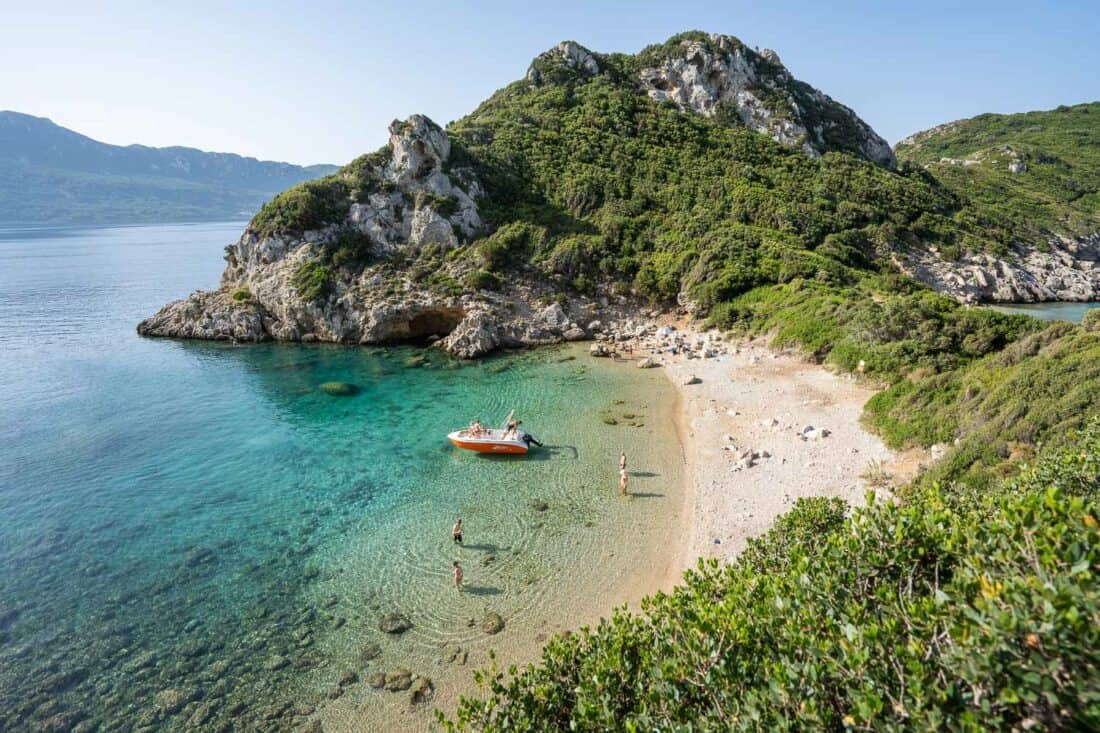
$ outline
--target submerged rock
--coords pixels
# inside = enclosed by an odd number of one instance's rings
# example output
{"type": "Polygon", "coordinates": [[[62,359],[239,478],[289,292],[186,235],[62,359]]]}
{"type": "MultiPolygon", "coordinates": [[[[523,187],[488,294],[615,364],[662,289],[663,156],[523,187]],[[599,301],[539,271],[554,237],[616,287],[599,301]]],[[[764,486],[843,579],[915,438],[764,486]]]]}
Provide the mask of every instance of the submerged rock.
{"type": "Polygon", "coordinates": [[[413,624],[406,615],[399,613],[390,613],[383,615],[379,622],[379,629],[384,632],[390,634],[400,634],[412,628],[413,624]]]}
{"type": "Polygon", "coordinates": [[[530,508],[537,512],[541,512],[545,511],[549,509],[548,503],[540,499],[534,499],[529,502],[530,508]]]}
{"type": "Polygon", "coordinates": [[[386,683],[386,674],[379,672],[370,675],[367,679],[367,684],[373,688],[380,689],[384,687],[386,683]]]}
{"type": "Polygon", "coordinates": [[[384,688],[388,691],[401,691],[409,689],[412,683],[412,673],[408,670],[404,668],[398,668],[386,674],[384,680],[384,688]]]}
{"type": "Polygon", "coordinates": [[[505,623],[501,616],[495,612],[488,612],[483,618],[480,624],[480,628],[486,633],[492,635],[496,634],[504,629],[505,623]]]}
{"type": "Polygon", "coordinates": [[[382,652],[380,645],[374,642],[366,642],[360,650],[360,659],[365,662],[373,660],[380,656],[382,652]]]}
{"type": "Polygon", "coordinates": [[[410,705],[416,705],[430,700],[434,692],[434,688],[430,679],[426,677],[418,677],[411,685],[409,689],[410,695],[410,705]]]}
{"type": "Polygon", "coordinates": [[[338,381],[331,381],[320,384],[318,389],[327,394],[333,396],[353,396],[359,392],[359,388],[355,385],[350,383],[338,381]]]}

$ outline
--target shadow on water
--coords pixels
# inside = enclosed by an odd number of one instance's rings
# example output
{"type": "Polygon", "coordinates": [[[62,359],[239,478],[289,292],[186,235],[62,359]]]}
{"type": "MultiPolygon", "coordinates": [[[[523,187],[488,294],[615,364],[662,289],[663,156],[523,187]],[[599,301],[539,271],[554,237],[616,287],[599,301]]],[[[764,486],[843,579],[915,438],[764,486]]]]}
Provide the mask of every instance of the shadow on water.
{"type": "Polygon", "coordinates": [[[579,458],[579,451],[575,446],[569,445],[551,445],[547,444],[542,447],[541,452],[545,452],[551,455],[557,455],[564,452],[571,453],[573,459],[576,460],[579,458]]]}
{"type": "Polygon", "coordinates": [[[499,588],[486,586],[473,586],[463,585],[462,592],[478,596],[491,596],[498,595],[502,592],[499,588]]]}
{"type": "Polygon", "coordinates": [[[498,545],[487,543],[483,543],[479,544],[463,544],[461,548],[492,553],[497,553],[501,549],[498,545]]]}
{"type": "Polygon", "coordinates": [[[629,496],[639,498],[663,498],[665,494],[653,492],[629,492],[629,496]]]}
{"type": "Polygon", "coordinates": [[[646,471],[630,471],[629,475],[633,477],[643,477],[645,478],[658,477],[662,474],[646,471]]]}

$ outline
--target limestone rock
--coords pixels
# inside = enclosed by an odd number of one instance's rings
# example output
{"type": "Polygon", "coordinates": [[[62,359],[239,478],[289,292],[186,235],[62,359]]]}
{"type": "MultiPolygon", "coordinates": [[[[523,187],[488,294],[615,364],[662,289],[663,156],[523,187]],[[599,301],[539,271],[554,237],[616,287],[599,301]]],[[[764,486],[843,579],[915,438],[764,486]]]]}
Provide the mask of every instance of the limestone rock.
{"type": "Polygon", "coordinates": [[[654,101],[672,101],[680,110],[694,112],[709,117],[734,114],[740,124],[771,137],[780,143],[817,157],[829,150],[843,148],[889,168],[897,164],[891,147],[851,110],[819,91],[794,79],[774,52],[757,53],[732,36],[710,34],[705,40],[687,39],[681,41],[678,50],[669,54],[656,65],[639,71],[639,78],[644,90],[654,101]]]}
{"type": "Polygon", "coordinates": [[[368,685],[376,689],[380,689],[384,687],[386,683],[386,674],[379,672],[370,675],[367,680],[368,685]]]}
{"type": "Polygon", "coordinates": [[[589,348],[590,355],[594,357],[610,357],[612,354],[611,350],[604,344],[598,342],[592,344],[589,348]]]}
{"type": "Polygon", "coordinates": [[[1003,255],[975,252],[965,253],[956,259],[943,259],[937,251],[914,248],[895,252],[891,259],[903,272],[963,302],[1006,302],[1081,301],[1100,300],[1100,232],[1084,237],[1050,237],[1045,250],[1021,244],[1014,245],[1003,255]]]}
{"type": "Polygon", "coordinates": [[[686,386],[691,385],[699,384],[703,381],[700,378],[693,374],[691,374],[684,378],[682,384],[686,386]]]}
{"type": "Polygon", "coordinates": [[[600,69],[599,63],[593,53],[586,48],[573,41],[564,41],[536,57],[528,69],[526,76],[527,80],[535,84],[541,83],[544,79],[544,75],[551,69],[555,67],[563,67],[587,75],[594,75],[599,73],[600,69]]]}
{"type": "Polygon", "coordinates": [[[637,367],[643,369],[655,368],[661,366],[660,362],[658,362],[654,357],[648,356],[642,359],[638,362],[637,367]]]}

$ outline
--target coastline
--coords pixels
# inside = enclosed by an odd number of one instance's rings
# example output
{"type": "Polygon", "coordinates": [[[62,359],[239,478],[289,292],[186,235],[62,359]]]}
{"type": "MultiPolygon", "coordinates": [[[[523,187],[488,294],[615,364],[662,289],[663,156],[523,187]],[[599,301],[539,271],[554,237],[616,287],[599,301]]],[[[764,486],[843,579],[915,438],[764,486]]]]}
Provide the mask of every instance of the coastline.
{"type": "MultiPolygon", "coordinates": [[[[379,586],[358,567],[358,558],[369,555],[354,537],[338,547],[324,573],[334,579],[317,587],[317,603],[327,597],[360,598],[368,590],[365,606],[340,610],[347,616],[349,633],[323,648],[326,657],[358,673],[358,681],[345,685],[337,699],[326,700],[308,722],[319,721],[324,731],[391,730],[436,730],[435,708],[453,716],[460,696],[478,694],[472,672],[489,667],[491,650],[500,669],[537,662],[547,641],[556,634],[595,626],[622,605],[637,611],[641,599],[672,588],[681,580],[690,524],[690,503],[681,437],[677,433],[682,398],[662,375],[634,370],[633,365],[589,358],[585,344],[561,346],[563,369],[592,373],[608,369],[622,389],[606,395],[606,404],[584,405],[574,427],[596,442],[576,444],[584,455],[599,450],[602,457],[576,498],[547,496],[550,510],[533,513],[523,501],[514,513],[514,522],[537,528],[538,544],[523,544],[508,538],[506,525],[468,531],[468,547],[460,551],[470,591],[456,596],[447,577],[427,592],[386,594],[401,605],[373,604],[368,591],[379,586]],[[433,692],[428,702],[410,705],[410,692],[371,689],[370,676],[400,668],[431,680],[433,692]],[[414,627],[400,636],[378,635],[374,627],[381,611],[409,611],[414,627]],[[618,454],[620,446],[627,451],[631,494],[624,499],[618,492],[618,454]],[[479,623],[490,609],[504,617],[504,629],[498,634],[485,634],[479,623]],[[356,659],[368,639],[381,646],[381,656],[362,665],[356,659]],[[532,574],[537,554],[554,558],[552,565],[532,574]],[[496,559],[489,567],[482,564],[483,547],[492,546],[496,559]],[[449,650],[458,646],[463,661],[448,660],[449,650]],[[600,419],[615,413],[617,425],[600,419]],[[585,514],[586,504],[597,514],[585,514]]],[[[550,458],[521,461],[509,472],[520,482],[551,480],[574,460],[558,446],[550,458]]],[[[305,694],[326,697],[337,680],[330,671],[312,680],[305,694]]],[[[445,542],[429,540],[429,557],[451,553],[449,535],[445,542]]],[[[457,455],[455,478],[468,472],[471,456],[457,455]]],[[[549,447],[570,440],[538,433],[549,447]]],[[[463,512],[476,528],[477,511],[470,505],[463,512]]],[[[411,561],[401,558],[393,569],[398,573],[411,561]]]]}
{"type": "MultiPolygon", "coordinates": [[[[650,340],[629,356],[610,359],[616,369],[636,369],[641,358],[653,355],[671,388],[663,405],[649,404],[648,421],[665,421],[676,444],[664,461],[677,463],[681,470],[672,502],[662,501],[660,521],[620,518],[613,535],[622,548],[581,562],[599,566],[599,572],[563,579],[573,588],[549,609],[509,616],[507,633],[464,644],[470,656],[463,667],[432,669],[435,694],[430,704],[409,708],[405,696],[363,689],[319,710],[325,731],[355,730],[378,725],[404,730],[434,730],[434,709],[453,715],[460,696],[478,693],[472,672],[490,665],[490,647],[501,670],[538,661],[546,641],[555,634],[594,625],[623,605],[636,611],[644,597],[673,589],[701,557],[732,561],[750,538],[763,533],[802,496],[835,496],[858,506],[870,486],[863,476],[871,462],[900,482],[915,470],[915,456],[894,453],[859,423],[863,406],[875,389],[846,376],[837,375],[793,353],[774,351],[763,341],[720,342],[714,336],[686,329],[674,333],[685,342],[699,346],[694,355],[655,353],[660,345],[650,340]],[[746,447],[761,455],[747,467],[740,456],[746,447]],[[803,439],[803,429],[813,424],[818,436],[803,439]]],[[[633,497],[627,507],[649,494],[645,466],[628,454],[633,497]]]]}

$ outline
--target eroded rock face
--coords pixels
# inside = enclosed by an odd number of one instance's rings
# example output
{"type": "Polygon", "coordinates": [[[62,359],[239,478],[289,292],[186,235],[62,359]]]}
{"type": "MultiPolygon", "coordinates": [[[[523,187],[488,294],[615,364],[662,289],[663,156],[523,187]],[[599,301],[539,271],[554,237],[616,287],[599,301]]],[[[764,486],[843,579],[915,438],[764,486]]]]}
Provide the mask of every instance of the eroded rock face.
{"type": "Polygon", "coordinates": [[[197,293],[169,304],[137,327],[142,335],[245,341],[279,340],[372,343],[450,334],[467,314],[459,300],[403,286],[404,294],[396,294],[392,279],[388,282],[370,268],[359,274],[331,267],[332,281],[323,297],[312,302],[301,298],[291,283],[296,272],[306,263],[321,261],[325,248],[351,228],[368,240],[372,256],[383,260],[398,254],[412,255],[427,245],[446,250],[475,235],[483,228],[475,199],[483,193],[470,172],[461,170],[443,172],[452,148],[445,132],[427,117],[416,115],[390,126],[390,157],[372,170],[381,184],[361,201],[349,204],[346,220],[295,236],[282,234],[266,235],[250,228],[228,249],[219,291],[197,293]],[[242,301],[233,299],[232,292],[248,291],[249,297],[242,301]]]}
{"type": "Polygon", "coordinates": [[[600,66],[594,54],[586,48],[573,41],[564,41],[538,56],[531,64],[526,75],[527,80],[537,84],[543,81],[544,69],[548,66],[561,65],[568,69],[589,75],[599,74],[600,66]]]}
{"type": "Polygon", "coordinates": [[[709,117],[733,113],[748,128],[768,135],[783,145],[801,150],[814,158],[835,147],[834,140],[843,135],[854,152],[871,161],[893,168],[896,161],[891,147],[851,110],[819,91],[794,79],[774,51],[754,52],[734,37],[711,34],[708,43],[696,40],[682,40],[679,53],[665,59],[655,67],[643,69],[638,75],[643,88],[653,100],[673,102],[681,111],[690,111],[709,117]]]}
{"type": "Polygon", "coordinates": [[[964,302],[1004,302],[1091,301],[1100,299],[1100,233],[1078,239],[1058,238],[1050,240],[1046,252],[1030,247],[1018,246],[1007,257],[998,257],[985,253],[965,254],[957,260],[945,260],[934,250],[896,253],[895,262],[906,274],[964,302]]]}

